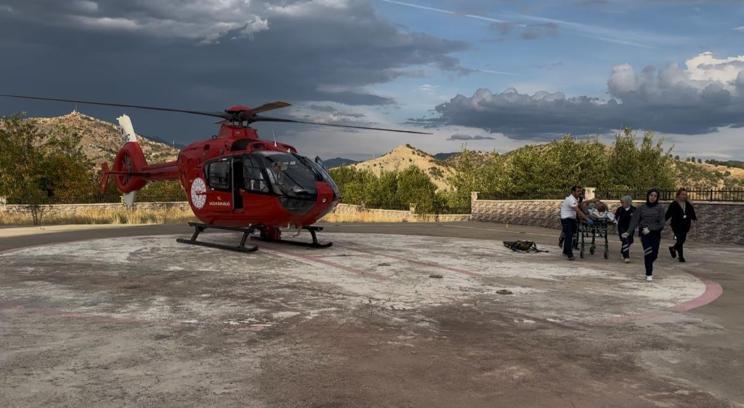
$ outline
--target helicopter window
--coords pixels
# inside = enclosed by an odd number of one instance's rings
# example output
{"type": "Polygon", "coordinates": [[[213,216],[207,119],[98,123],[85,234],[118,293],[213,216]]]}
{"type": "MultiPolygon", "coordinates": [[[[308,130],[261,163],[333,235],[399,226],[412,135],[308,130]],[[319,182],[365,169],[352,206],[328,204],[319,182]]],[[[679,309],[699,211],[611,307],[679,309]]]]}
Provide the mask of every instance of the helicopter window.
{"type": "Polygon", "coordinates": [[[274,152],[262,152],[258,154],[264,157],[264,163],[271,186],[276,194],[297,198],[314,200],[317,193],[315,184],[319,179],[315,171],[304,162],[294,155],[286,153],[274,152]]]}
{"type": "Polygon", "coordinates": [[[215,189],[222,190],[231,190],[231,163],[228,161],[216,161],[208,164],[208,170],[207,168],[209,186],[215,189]]]}
{"type": "Polygon", "coordinates": [[[270,192],[269,187],[264,176],[263,167],[259,157],[245,156],[243,162],[243,170],[244,188],[249,191],[255,192],[268,193],[270,192]]]}
{"type": "Polygon", "coordinates": [[[334,197],[340,197],[340,192],[335,182],[332,178],[329,173],[322,164],[322,161],[318,162],[321,159],[317,158],[313,161],[307,158],[299,155],[294,155],[297,157],[307,166],[312,169],[313,169],[316,174],[318,179],[326,181],[331,187],[334,193],[334,197]]]}

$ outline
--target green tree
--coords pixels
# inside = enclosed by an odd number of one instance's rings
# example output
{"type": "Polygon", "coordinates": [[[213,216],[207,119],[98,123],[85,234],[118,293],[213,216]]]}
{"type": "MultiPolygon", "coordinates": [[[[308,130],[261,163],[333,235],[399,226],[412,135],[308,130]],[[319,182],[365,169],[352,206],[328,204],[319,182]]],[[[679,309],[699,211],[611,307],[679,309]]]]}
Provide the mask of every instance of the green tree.
{"type": "Polygon", "coordinates": [[[629,129],[627,129],[617,136],[609,157],[609,188],[613,189],[626,190],[630,192],[641,192],[651,187],[657,187],[663,189],[674,189],[674,169],[672,165],[673,161],[663,149],[662,141],[655,141],[653,134],[649,132],[645,133],[639,145],[635,134],[629,129]]]}
{"type": "Polygon", "coordinates": [[[410,204],[414,205],[417,213],[438,213],[442,211],[443,203],[441,197],[437,195],[436,187],[425,173],[414,165],[399,173],[397,179],[398,183],[397,188],[398,201],[403,205],[410,204]]]}
{"type": "Polygon", "coordinates": [[[26,120],[19,116],[13,116],[0,119],[0,181],[0,195],[7,197],[10,202],[26,204],[32,216],[34,224],[41,223],[47,203],[71,201],[77,197],[89,197],[95,193],[95,184],[92,166],[80,148],[77,135],[64,129],[57,132],[60,136],[49,137],[41,131],[34,121],[26,120]]]}
{"type": "Polygon", "coordinates": [[[402,209],[408,208],[406,204],[401,202],[398,193],[398,172],[387,172],[383,171],[378,177],[373,177],[372,182],[368,183],[364,189],[365,195],[365,204],[371,208],[402,209]]]}
{"type": "Polygon", "coordinates": [[[578,141],[569,135],[545,145],[535,146],[528,146],[512,153],[507,168],[507,192],[542,191],[563,191],[577,184],[599,187],[603,187],[606,181],[608,171],[607,162],[607,148],[596,139],[585,141],[578,141]]]}
{"type": "Polygon", "coordinates": [[[368,195],[368,190],[371,189],[372,184],[376,182],[376,177],[369,171],[362,171],[350,166],[342,166],[342,167],[331,169],[330,172],[332,177],[337,184],[340,190],[343,203],[361,205],[361,204],[370,205],[366,202],[368,195]]]}
{"type": "Polygon", "coordinates": [[[489,192],[502,191],[506,182],[504,169],[505,163],[503,156],[495,152],[491,153],[480,153],[465,149],[450,160],[453,170],[453,174],[448,180],[454,190],[441,194],[446,200],[446,204],[449,209],[459,212],[470,212],[471,192],[477,191],[482,192],[489,192]]]}
{"type": "Polygon", "coordinates": [[[159,181],[161,182],[150,183],[137,192],[136,200],[146,202],[158,202],[181,201],[186,201],[187,199],[186,195],[179,181],[159,181]]]}
{"type": "Polygon", "coordinates": [[[71,203],[88,202],[94,200],[100,195],[98,189],[97,176],[93,170],[93,164],[86,156],[79,145],[79,138],[77,134],[66,129],[61,129],[57,132],[58,136],[49,138],[43,148],[45,157],[42,163],[44,167],[43,171],[44,177],[52,183],[54,190],[53,201],[59,203],[71,203]]]}

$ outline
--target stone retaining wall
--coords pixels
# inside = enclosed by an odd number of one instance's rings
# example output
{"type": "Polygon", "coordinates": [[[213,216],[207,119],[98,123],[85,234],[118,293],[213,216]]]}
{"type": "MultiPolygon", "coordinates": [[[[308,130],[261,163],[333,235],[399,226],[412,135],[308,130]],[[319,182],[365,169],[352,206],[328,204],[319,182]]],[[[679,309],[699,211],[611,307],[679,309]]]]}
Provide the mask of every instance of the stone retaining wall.
{"type": "MultiPolygon", "coordinates": [[[[472,220],[543,227],[547,228],[560,229],[559,207],[562,200],[480,200],[474,192],[472,203],[472,220]]],[[[692,240],[699,240],[716,243],[728,244],[732,243],[744,245],[744,203],[714,202],[693,202],[699,220],[693,227],[688,237],[692,240]]],[[[613,203],[607,202],[613,212],[619,204],[613,203]]],[[[665,228],[667,237],[671,237],[671,228],[665,228]]],[[[641,205],[642,201],[634,204],[641,205]]],[[[661,203],[665,206],[669,203],[661,203]]]]}
{"type": "MultiPolygon", "coordinates": [[[[322,221],[331,222],[447,222],[466,221],[470,218],[470,214],[416,214],[412,211],[406,210],[400,210],[368,209],[357,205],[339,204],[334,211],[324,217],[322,221]]],[[[112,212],[122,210],[126,207],[119,203],[101,203],[99,204],[59,204],[44,206],[44,216],[52,216],[59,219],[72,219],[88,216],[93,212],[112,212]]],[[[171,209],[190,212],[189,202],[135,202],[133,209],[146,212],[171,209]]],[[[30,223],[30,214],[27,205],[0,205],[0,225],[3,216],[21,216],[28,217],[30,223]]]]}
{"type": "MultiPolygon", "coordinates": [[[[114,211],[124,209],[124,205],[120,203],[94,203],[92,204],[55,204],[41,206],[48,212],[61,217],[73,217],[83,215],[93,210],[108,211],[114,211]]],[[[137,210],[162,210],[167,209],[190,210],[189,202],[136,202],[133,208],[137,210]]],[[[28,205],[12,204],[10,205],[0,205],[0,217],[4,214],[18,214],[29,213],[28,205]]]]}

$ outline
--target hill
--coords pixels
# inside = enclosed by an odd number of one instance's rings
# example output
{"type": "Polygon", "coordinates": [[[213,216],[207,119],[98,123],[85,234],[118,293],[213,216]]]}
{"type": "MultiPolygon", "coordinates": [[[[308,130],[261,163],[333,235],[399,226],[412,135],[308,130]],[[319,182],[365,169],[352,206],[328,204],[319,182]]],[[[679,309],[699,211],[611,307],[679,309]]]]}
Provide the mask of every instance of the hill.
{"type": "MultiPolygon", "coordinates": [[[[80,145],[86,156],[98,166],[103,162],[111,163],[123,143],[121,131],[118,125],[73,111],[69,114],[55,117],[33,118],[28,119],[38,123],[40,127],[52,135],[65,129],[76,132],[80,137],[80,145]]],[[[138,135],[139,141],[148,163],[156,163],[175,160],[178,154],[179,150],[164,143],[138,135]]]]}
{"type": "Polygon", "coordinates": [[[717,160],[711,159],[706,161],[707,164],[719,165],[729,167],[734,167],[744,169],[744,161],[736,160],[719,161],[717,160]]]}
{"type": "Polygon", "coordinates": [[[728,166],[720,164],[702,163],[696,163],[677,160],[674,163],[678,184],[691,189],[732,188],[740,188],[744,187],[744,168],[728,166]]]}
{"type": "Polygon", "coordinates": [[[336,168],[341,166],[350,165],[358,163],[359,162],[354,160],[338,157],[326,160],[324,162],[325,167],[329,169],[336,168]]]}
{"type": "Polygon", "coordinates": [[[427,174],[439,191],[448,191],[453,189],[449,182],[450,177],[454,174],[454,170],[449,166],[437,160],[431,155],[407,144],[398,146],[383,156],[370,160],[357,163],[351,166],[359,170],[368,170],[378,176],[383,172],[403,171],[412,166],[417,167],[427,174]]]}

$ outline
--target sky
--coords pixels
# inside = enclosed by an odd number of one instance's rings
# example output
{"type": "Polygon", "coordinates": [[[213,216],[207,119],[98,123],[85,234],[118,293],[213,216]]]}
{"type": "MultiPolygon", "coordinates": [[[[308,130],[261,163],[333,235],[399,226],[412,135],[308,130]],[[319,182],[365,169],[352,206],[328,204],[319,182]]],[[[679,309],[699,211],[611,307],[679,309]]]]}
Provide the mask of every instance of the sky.
{"type": "MultiPolygon", "coordinates": [[[[609,141],[623,127],[654,132],[677,155],[724,160],[744,157],[744,2],[732,0],[239,0],[22,0],[0,0],[0,93],[84,99],[212,111],[236,104],[256,105],[281,99],[294,105],[271,115],[329,123],[402,128],[433,133],[421,135],[346,130],[313,126],[255,123],[262,137],[292,144],[309,157],[365,159],[382,154],[405,142],[432,153],[469,149],[505,152],[526,144],[544,143],[566,134],[609,141]]],[[[213,135],[218,127],[209,118],[179,114],[78,106],[79,111],[109,121],[126,112],[139,133],[184,145],[213,135]]],[[[71,104],[0,99],[0,116],[23,111],[30,116],[64,115],[77,107],[71,104]]]]}

